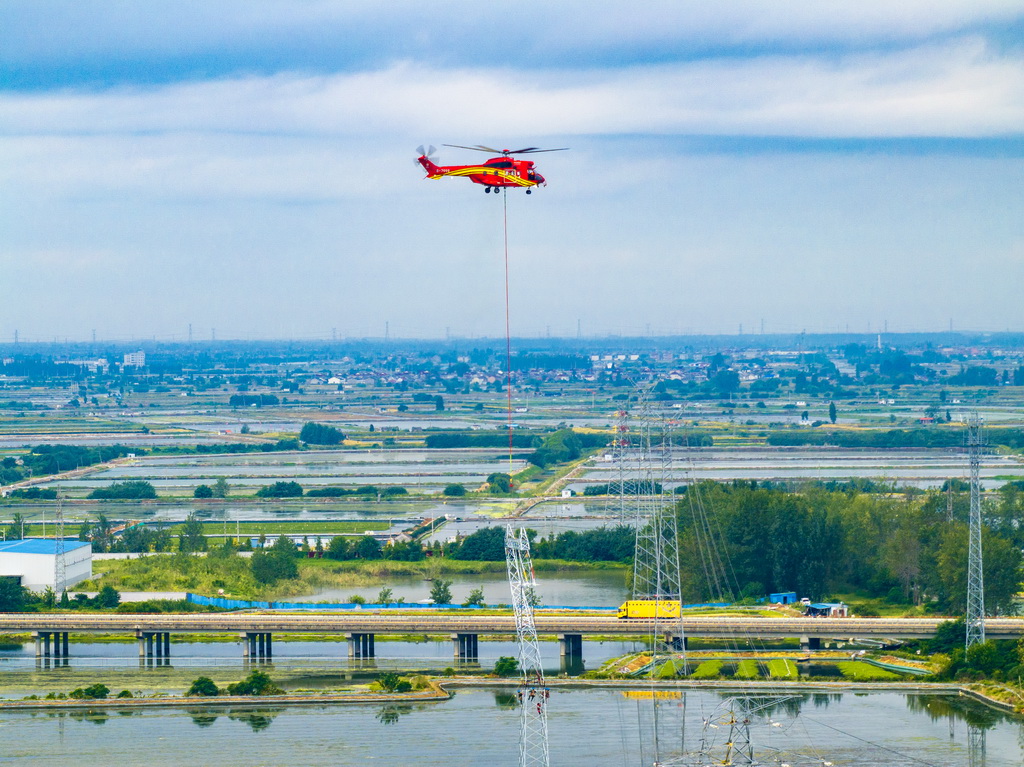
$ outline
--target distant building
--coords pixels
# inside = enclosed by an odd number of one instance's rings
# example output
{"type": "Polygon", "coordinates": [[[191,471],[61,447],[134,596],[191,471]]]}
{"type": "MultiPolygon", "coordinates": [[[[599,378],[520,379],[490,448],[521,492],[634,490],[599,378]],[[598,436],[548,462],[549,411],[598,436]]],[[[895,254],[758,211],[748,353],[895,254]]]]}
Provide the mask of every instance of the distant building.
{"type": "Polygon", "coordinates": [[[769,602],[773,604],[781,604],[783,605],[792,604],[798,601],[796,592],[781,592],[777,593],[773,593],[769,595],[769,602]]]}
{"type": "Polygon", "coordinates": [[[123,367],[128,368],[128,367],[141,368],[145,367],[146,363],[146,356],[145,352],[140,350],[140,351],[123,354],[123,367]]]}
{"type": "Polygon", "coordinates": [[[76,359],[68,360],[68,364],[73,365],[87,369],[93,373],[99,373],[103,374],[107,373],[109,366],[107,359],[103,358],[95,359],[76,359]]]}
{"type": "MultiPolygon", "coordinates": [[[[0,576],[18,578],[22,586],[32,591],[41,592],[47,587],[56,589],[56,540],[48,538],[27,538],[29,539],[0,542],[0,576]]],[[[92,577],[92,551],[90,543],[66,538],[64,545],[65,555],[66,588],[92,577]]]]}

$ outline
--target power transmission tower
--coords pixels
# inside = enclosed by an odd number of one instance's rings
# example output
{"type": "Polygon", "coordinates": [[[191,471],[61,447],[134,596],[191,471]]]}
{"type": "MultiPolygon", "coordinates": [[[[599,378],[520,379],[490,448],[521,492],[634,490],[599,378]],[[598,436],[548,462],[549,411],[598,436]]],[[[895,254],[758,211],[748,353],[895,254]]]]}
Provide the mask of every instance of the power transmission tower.
{"type": "Polygon", "coordinates": [[[671,502],[665,495],[666,474],[671,455],[666,435],[655,433],[648,391],[641,391],[639,396],[640,414],[637,432],[638,440],[636,447],[637,462],[635,526],[636,530],[632,594],[634,599],[665,600],[681,600],[677,518],[671,502]]]}
{"type": "Polygon", "coordinates": [[[967,581],[966,644],[967,649],[985,641],[984,616],[985,618],[980,481],[979,477],[983,444],[981,420],[975,411],[968,419],[967,439],[970,471],[969,555],[967,581]]]}
{"type": "Polygon", "coordinates": [[[629,414],[628,407],[624,407],[616,412],[616,418],[615,437],[613,443],[613,458],[617,464],[618,476],[618,521],[620,525],[626,524],[628,517],[628,509],[626,489],[627,475],[627,457],[629,446],[629,414]]]}
{"type": "Polygon", "coordinates": [[[64,533],[63,496],[58,491],[55,518],[55,544],[54,548],[55,556],[54,562],[55,570],[55,576],[54,591],[58,598],[66,591],[66,551],[64,533]]]}
{"type": "Polygon", "coordinates": [[[518,693],[521,711],[520,748],[519,767],[549,767],[547,705],[549,692],[545,686],[543,671],[534,618],[534,605],[536,601],[536,586],[528,536],[524,528],[514,529],[510,526],[505,531],[505,546],[508,575],[516,624],[518,657],[522,677],[518,693]]]}

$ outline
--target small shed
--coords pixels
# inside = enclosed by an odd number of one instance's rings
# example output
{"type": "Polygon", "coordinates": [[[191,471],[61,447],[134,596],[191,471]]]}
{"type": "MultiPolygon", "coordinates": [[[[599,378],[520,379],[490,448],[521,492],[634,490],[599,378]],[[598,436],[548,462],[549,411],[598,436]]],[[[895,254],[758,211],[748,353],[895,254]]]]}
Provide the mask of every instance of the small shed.
{"type": "Polygon", "coordinates": [[[806,614],[811,617],[848,617],[848,608],[845,604],[841,603],[811,603],[808,607],[806,614]]]}
{"type": "MultiPolygon", "coordinates": [[[[43,591],[47,586],[56,589],[56,540],[49,538],[28,538],[28,539],[0,542],[0,576],[17,577],[23,587],[35,592],[43,591]]],[[[92,577],[92,544],[74,539],[64,539],[66,588],[92,577]]]]}
{"type": "Polygon", "coordinates": [[[796,592],[781,592],[777,593],[773,593],[769,595],[769,602],[773,604],[779,604],[786,605],[795,603],[798,601],[796,592]]]}

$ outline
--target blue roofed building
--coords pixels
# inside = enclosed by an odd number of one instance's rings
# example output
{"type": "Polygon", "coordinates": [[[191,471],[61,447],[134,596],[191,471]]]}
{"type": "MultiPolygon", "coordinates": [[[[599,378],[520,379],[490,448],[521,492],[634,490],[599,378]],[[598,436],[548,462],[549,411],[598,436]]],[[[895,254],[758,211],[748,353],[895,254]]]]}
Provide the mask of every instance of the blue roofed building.
{"type": "MultiPolygon", "coordinates": [[[[27,538],[27,539],[0,542],[0,577],[13,577],[18,579],[23,587],[41,593],[47,586],[56,589],[56,540],[51,538],[27,538]]],[[[74,539],[64,539],[66,588],[92,577],[92,544],[74,539]]]]}

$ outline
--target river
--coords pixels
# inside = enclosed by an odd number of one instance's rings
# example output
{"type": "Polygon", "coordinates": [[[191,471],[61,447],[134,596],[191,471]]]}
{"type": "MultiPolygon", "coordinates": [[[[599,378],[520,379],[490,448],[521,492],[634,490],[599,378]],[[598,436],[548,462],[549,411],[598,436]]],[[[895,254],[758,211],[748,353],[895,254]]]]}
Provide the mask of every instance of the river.
{"type": "MultiPolygon", "coordinates": [[[[0,763],[17,761],[18,765],[65,765],[71,757],[77,767],[146,763],[150,767],[209,764],[223,767],[265,765],[419,765],[425,767],[471,767],[518,764],[519,715],[511,688],[459,690],[451,700],[436,703],[332,705],[284,707],[254,704],[224,709],[205,708],[201,705],[160,710],[116,711],[98,703],[93,710],[76,712],[0,712],[0,763]]],[[[984,733],[984,753],[973,767],[1016,767],[1024,761],[1021,723],[951,696],[886,693],[803,694],[775,707],[768,719],[756,719],[750,731],[756,754],[772,765],[776,756],[794,765],[830,763],[863,767],[960,766],[968,764],[967,721],[977,724],[984,733]]],[[[651,701],[611,689],[554,690],[548,703],[552,766],[599,767],[652,764],[651,701]]],[[[686,743],[691,749],[699,740],[703,720],[724,713],[723,695],[710,691],[686,694],[686,743]]],[[[660,701],[661,757],[670,756],[677,745],[682,698],[660,701]]]]}

